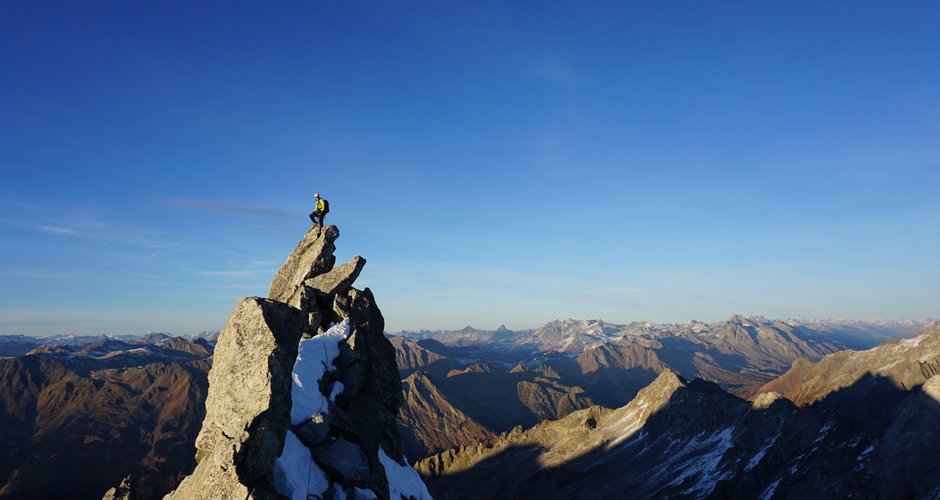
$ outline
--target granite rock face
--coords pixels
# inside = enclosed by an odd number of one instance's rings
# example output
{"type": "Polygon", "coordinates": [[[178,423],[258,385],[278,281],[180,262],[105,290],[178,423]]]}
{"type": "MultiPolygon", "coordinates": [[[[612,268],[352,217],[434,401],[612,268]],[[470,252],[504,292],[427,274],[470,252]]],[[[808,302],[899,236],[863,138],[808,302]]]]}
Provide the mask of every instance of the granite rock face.
{"type": "Polygon", "coordinates": [[[287,260],[277,272],[270,286],[268,294],[270,299],[282,302],[295,307],[300,307],[299,301],[304,281],[315,276],[329,272],[335,264],[335,247],[334,242],[339,236],[339,231],[334,225],[328,225],[321,231],[311,228],[298,244],[287,260]]]}
{"type": "Polygon", "coordinates": [[[254,485],[265,484],[273,476],[275,462],[288,425],[291,405],[290,392],[291,373],[304,325],[300,312],[282,303],[255,297],[240,299],[221,335],[215,350],[213,366],[209,373],[210,388],[206,400],[207,413],[196,441],[197,468],[176,490],[174,498],[201,498],[203,492],[211,491],[223,498],[246,498],[254,485]]]}
{"type": "Polygon", "coordinates": [[[328,297],[346,293],[350,288],[359,275],[365,264],[366,260],[360,256],[356,256],[348,262],[324,274],[318,275],[304,281],[304,285],[314,289],[319,296],[328,297]]]}
{"type": "Polygon", "coordinates": [[[405,463],[396,426],[401,390],[394,349],[384,335],[384,320],[371,291],[352,288],[366,261],[358,256],[335,269],[334,242],[340,234],[334,225],[321,229],[312,226],[273,279],[268,299],[253,297],[240,299],[218,341],[209,381],[205,420],[196,443],[196,468],[167,499],[234,498],[305,498],[343,495],[353,498],[430,498],[416,473],[405,463]]]}

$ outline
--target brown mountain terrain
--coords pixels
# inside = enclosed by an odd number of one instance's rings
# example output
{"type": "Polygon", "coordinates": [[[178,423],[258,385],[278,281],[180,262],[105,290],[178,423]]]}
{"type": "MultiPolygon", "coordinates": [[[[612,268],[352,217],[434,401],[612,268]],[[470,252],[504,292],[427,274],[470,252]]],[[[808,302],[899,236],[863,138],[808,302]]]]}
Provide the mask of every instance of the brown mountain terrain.
{"type": "MultiPolygon", "coordinates": [[[[916,433],[930,432],[931,384],[923,382],[940,368],[940,361],[930,355],[936,334],[918,341],[902,340],[862,353],[825,353],[851,343],[863,345],[892,334],[891,325],[852,325],[853,331],[827,322],[799,324],[735,317],[724,324],[693,324],[664,328],[660,325],[636,324],[620,327],[592,322],[557,322],[533,340],[521,340],[521,334],[504,329],[488,334],[493,346],[467,340],[476,330],[452,334],[453,346],[431,339],[392,338],[400,371],[405,378],[399,429],[406,453],[412,460],[454,447],[472,448],[518,426],[529,427],[545,420],[559,419],[597,403],[614,408],[622,406],[665,370],[718,382],[723,388],[749,397],[795,356],[793,368],[762,390],[781,392],[799,403],[814,405],[814,411],[844,412],[861,390],[888,402],[883,412],[873,408],[881,422],[899,417],[878,449],[898,463],[911,459],[900,446],[889,452],[887,437],[904,444],[916,433]],[[522,349],[511,341],[534,346],[543,341],[570,346],[563,336],[582,323],[591,329],[575,342],[585,346],[582,352],[522,349]],[[800,361],[801,357],[823,360],[817,364],[800,361]],[[905,388],[920,392],[912,399],[905,388]]],[[[200,421],[213,345],[201,338],[194,341],[153,334],[145,343],[98,338],[71,345],[62,341],[41,345],[30,354],[0,361],[0,497],[17,497],[30,490],[56,496],[67,490],[73,498],[96,498],[130,472],[137,495],[169,491],[193,465],[191,450],[200,421]],[[61,472],[62,481],[46,482],[49,471],[61,472]]],[[[14,338],[18,348],[36,342],[14,338]]]]}
{"type": "Polygon", "coordinates": [[[940,321],[914,339],[894,340],[865,351],[844,351],[829,355],[817,363],[812,363],[798,359],[785,374],[763,386],[760,392],[779,392],[798,404],[809,404],[843,388],[851,386],[864,377],[872,375],[885,378],[904,390],[914,388],[924,383],[929,378],[940,373],[940,321]]]}
{"type": "Polygon", "coordinates": [[[395,348],[397,365],[401,374],[406,376],[412,373],[416,370],[447,359],[445,356],[429,350],[421,346],[417,343],[404,337],[393,337],[389,340],[395,348]]]}
{"type": "Polygon", "coordinates": [[[450,404],[423,372],[415,372],[402,381],[403,403],[398,423],[403,448],[406,456],[418,458],[453,447],[477,443],[492,438],[493,433],[450,404]]]}
{"type": "MultiPolygon", "coordinates": [[[[443,498],[691,498],[822,498],[845,497],[880,498],[935,498],[940,492],[940,466],[934,458],[940,451],[940,376],[932,376],[908,391],[885,376],[868,374],[805,407],[798,407],[777,393],[762,393],[752,404],[724,392],[717,385],[698,380],[690,383],[667,369],[628,404],[618,409],[594,407],[574,412],[559,420],[543,422],[527,430],[516,429],[487,443],[448,450],[418,462],[415,467],[425,476],[433,495],[443,498]]],[[[932,358],[940,353],[929,332],[913,341],[926,348],[918,354],[932,358]]]]}
{"type": "MultiPolygon", "coordinates": [[[[421,400],[422,408],[412,407],[407,394],[403,411],[408,413],[406,426],[422,429],[418,437],[404,437],[406,442],[429,445],[406,447],[411,460],[450,447],[468,445],[468,436],[448,434],[433,415],[448,414],[453,409],[490,433],[505,432],[517,426],[529,427],[542,420],[554,420],[595,403],[614,408],[627,404],[638,392],[667,368],[688,379],[698,378],[719,384],[723,389],[741,397],[753,398],[763,385],[787,371],[794,362],[813,361],[846,348],[846,341],[863,344],[887,335],[889,330],[880,323],[868,329],[856,322],[844,327],[842,322],[817,322],[808,324],[735,316],[726,321],[710,324],[692,322],[685,325],[634,324],[619,326],[599,321],[556,321],[532,332],[482,332],[469,328],[435,337],[425,331],[419,339],[393,337],[403,377],[418,370],[423,372],[422,384],[434,397],[421,400]],[[571,352],[575,345],[584,350],[571,352]],[[431,420],[420,422],[425,415],[431,420]]],[[[902,321],[896,334],[907,333],[911,324],[902,321]]]]}
{"type": "Polygon", "coordinates": [[[99,498],[108,487],[118,484],[126,474],[134,476],[133,491],[140,498],[155,498],[172,489],[182,476],[195,465],[192,455],[194,441],[204,413],[203,402],[207,388],[208,360],[186,352],[203,353],[202,347],[177,344],[173,348],[186,347],[169,361],[152,359],[141,365],[135,365],[143,357],[99,350],[101,358],[60,356],[47,352],[0,360],[0,476],[0,498],[99,498]],[[187,356],[191,361],[181,362],[187,356]]]}

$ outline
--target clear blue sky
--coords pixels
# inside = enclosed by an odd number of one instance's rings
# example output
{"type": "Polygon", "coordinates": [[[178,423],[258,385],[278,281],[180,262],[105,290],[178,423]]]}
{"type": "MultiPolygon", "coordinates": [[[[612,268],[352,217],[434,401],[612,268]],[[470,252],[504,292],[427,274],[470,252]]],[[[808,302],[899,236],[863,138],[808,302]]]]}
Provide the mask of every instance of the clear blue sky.
{"type": "Polygon", "coordinates": [[[737,313],[784,317],[913,317],[940,315],[940,8],[936,2],[544,2],[96,2],[47,2],[0,1],[0,333],[140,333],[153,330],[182,334],[221,328],[239,296],[265,295],[269,281],[306,229],[314,190],[331,200],[330,222],[339,225],[338,259],[360,254],[369,260],[358,285],[373,288],[391,331],[408,328],[533,327],[558,317],[661,321],[716,320],[737,313]]]}

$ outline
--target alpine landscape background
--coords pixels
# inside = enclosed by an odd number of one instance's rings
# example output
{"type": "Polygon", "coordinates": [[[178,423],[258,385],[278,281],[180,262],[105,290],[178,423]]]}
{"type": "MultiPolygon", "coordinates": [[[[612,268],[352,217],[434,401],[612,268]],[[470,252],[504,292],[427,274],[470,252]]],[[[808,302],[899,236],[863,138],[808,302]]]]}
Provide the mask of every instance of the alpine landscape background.
{"type": "MultiPolygon", "coordinates": [[[[385,335],[370,292],[350,288],[366,262],[360,256],[334,269],[333,244],[339,231],[330,225],[321,236],[311,228],[277,276],[270,292],[284,302],[250,298],[239,303],[224,332],[208,332],[189,339],[153,333],[139,338],[6,336],[0,339],[3,425],[2,497],[102,497],[159,498],[177,488],[176,498],[198,498],[210,480],[213,492],[237,489],[305,499],[280,470],[291,445],[314,455],[304,466],[323,478],[303,488],[314,494],[390,497],[389,491],[405,491],[405,498],[620,497],[626,490],[637,496],[824,497],[867,494],[928,498],[940,492],[936,461],[940,432],[940,323],[930,319],[892,321],[784,320],[737,316],[718,322],[612,324],[599,320],[557,320],[532,330],[411,331],[385,335]],[[298,375],[302,357],[325,348],[322,338],[353,349],[315,358],[321,403],[308,403],[303,383],[290,390],[290,365],[298,375]],[[403,453],[428,485],[428,491],[396,486],[387,461],[395,453],[403,453]],[[241,445],[219,445],[207,434],[213,426],[228,427],[242,418],[248,434],[241,445]],[[282,414],[271,438],[252,438],[253,416],[282,414]],[[237,465],[199,472],[198,464],[220,468],[219,461],[262,462],[266,472],[223,474],[243,467],[237,465]],[[281,368],[254,368],[248,360],[256,349],[263,360],[286,355],[281,368]],[[240,386],[261,375],[271,399],[253,403],[259,395],[240,386]],[[244,445],[254,457],[205,458],[244,445]],[[371,335],[378,348],[347,340],[371,335]],[[259,331],[280,339],[264,349],[259,331]],[[313,408],[307,417],[293,417],[297,406],[313,408]],[[47,482],[48,471],[56,471],[61,481],[47,482]],[[381,367],[361,372],[363,360],[381,367]],[[356,376],[337,367],[359,366],[356,376]],[[367,391],[360,396],[348,395],[354,386],[367,391]],[[189,474],[199,482],[179,484],[189,474]]],[[[217,431],[227,441],[233,431],[217,431]]]]}
{"type": "Polygon", "coordinates": [[[0,11],[0,500],[346,500],[897,499],[940,500],[940,13],[940,2],[597,2],[462,1],[163,2],[6,0],[0,11]]]}

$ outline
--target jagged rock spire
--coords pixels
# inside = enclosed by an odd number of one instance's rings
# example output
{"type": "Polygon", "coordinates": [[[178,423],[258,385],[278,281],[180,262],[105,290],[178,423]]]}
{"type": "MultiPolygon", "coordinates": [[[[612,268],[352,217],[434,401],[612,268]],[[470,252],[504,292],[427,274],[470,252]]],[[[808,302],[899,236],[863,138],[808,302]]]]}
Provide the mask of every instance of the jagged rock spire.
{"type": "Polygon", "coordinates": [[[384,336],[384,319],[370,290],[352,288],[366,261],[358,256],[335,269],[334,242],[340,235],[335,225],[320,230],[311,227],[270,283],[269,299],[253,297],[240,300],[219,337],[209,381],[205,421],[197,439],[196,468],[168,498],[179,499],[225,498],[291,498],[324,497],[431,498],[416,474],[404,461],[395,422],[400,406],[401,385],[393,346],[384,336]]]}
{"type": "Polygon", "coordinates": [[[321,230],[315,226],[310,228],[283,265],[277,272],[269,288],[268,298],[294,306],[299,308],[299,298],[302,291],[304,281],[315,276],[326,273],[332,269],[335,263],[335,247],[334,242],[339,236],[339,229],[330,224],[321,230]]]}

